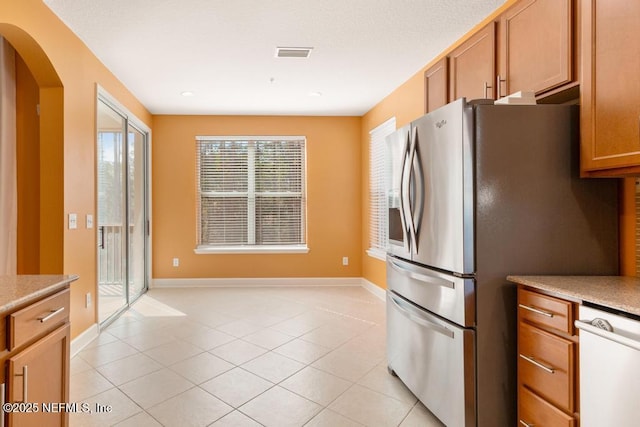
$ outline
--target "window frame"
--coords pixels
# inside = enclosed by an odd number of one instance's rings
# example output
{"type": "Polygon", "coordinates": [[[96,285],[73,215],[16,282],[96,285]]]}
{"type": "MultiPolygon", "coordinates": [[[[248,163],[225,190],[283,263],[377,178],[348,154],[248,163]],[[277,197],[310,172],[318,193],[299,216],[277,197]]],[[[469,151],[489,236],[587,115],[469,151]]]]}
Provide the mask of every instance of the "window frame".
{"type": "MultiPolygon", "coordinates": [[[[197,254],[240,254],[263,253],[309,253],[307,242],[307,200],[306,196],[307,170],[307,143],[306,136],[196,136],[196,247],[193,251],[197,254]],[[200,148],[203,143],[210,142],[221,142],[225,141],[248,142],[247,185],[247,191],[233,193],[238,196],[247,198],[247,244],[214,245],[201,243],[202,217],[202,210],[201,197],[202,193],[201,182],[200,148]],[[261,192],[256,190],[255,157],[257,142],[300,141],[302,145],[302,163],[300,172],[301,188],[300,192],[261,192]],[[256,217],[256,199],[266,196],[273,197],[300,197],[302,203],[299,225],[303,242],[294,244],[255,244],[255,238],[258,221],[256,217]]],[[[211,192],[210,197],[216,197],[215,193],[219,193],[219,197],[229,197],[230,192],[211,192]]]]}

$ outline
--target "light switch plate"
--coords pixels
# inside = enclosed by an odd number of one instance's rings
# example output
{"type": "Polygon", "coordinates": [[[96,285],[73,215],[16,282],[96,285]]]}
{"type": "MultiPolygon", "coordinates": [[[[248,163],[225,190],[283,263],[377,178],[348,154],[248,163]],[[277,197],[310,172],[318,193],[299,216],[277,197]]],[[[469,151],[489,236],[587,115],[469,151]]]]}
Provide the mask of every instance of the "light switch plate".
{"type": "Polygon", "coordinates": [[[88,229],[92,229],[93,227],[93,217],[91,214],[87,214],[86,217],[86,228],[88,229]]]}
{"type": "Polygon", "coordinates": [[[75,213],[70,213],[68,216],[68,228],[71,229],[77,229],[77,214],[75,213]]]}

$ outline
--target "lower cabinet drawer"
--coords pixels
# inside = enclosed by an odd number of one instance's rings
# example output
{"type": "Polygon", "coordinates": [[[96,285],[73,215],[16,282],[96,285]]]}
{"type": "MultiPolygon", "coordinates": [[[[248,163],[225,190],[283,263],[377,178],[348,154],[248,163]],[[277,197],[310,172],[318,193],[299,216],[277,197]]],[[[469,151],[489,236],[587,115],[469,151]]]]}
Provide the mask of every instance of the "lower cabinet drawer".
{"type": "Polygon", "coordinates": [[[535,426],[556,427],[575,427],[576,423],[575,419],[561,411],[529,390],[525,387],[519,387],[519,403],[518,411],[519,427],[531,427],[535,426]]]}
{"type": "Polygon", "coordinates": [[[518,311],[521,318],[529,322],[557,329],[569,334],[573,334],[573,320],[573,311],[571,302],[525,290],[521,288],[518,293],[518,311]]]}
{"type": "Polygon", "coordinates": [[[66,289],[41,300],[9,315],[9,328],[8,339],[9,349],[12,350],[34,338],[45,333],[53,330],[58,326],[68,321],[69,317],[70,297],[70,290],[66,289]]]}
{"type": "Polygon", "coordinates": [[[559,408],[569,413],[573,413],[575,409],[574,389],[575,375],[575,346],[573,342],[546,332],[525,323],[519,323],[519,347],[518,368],[520,383],[533,391],[559,408]]]}

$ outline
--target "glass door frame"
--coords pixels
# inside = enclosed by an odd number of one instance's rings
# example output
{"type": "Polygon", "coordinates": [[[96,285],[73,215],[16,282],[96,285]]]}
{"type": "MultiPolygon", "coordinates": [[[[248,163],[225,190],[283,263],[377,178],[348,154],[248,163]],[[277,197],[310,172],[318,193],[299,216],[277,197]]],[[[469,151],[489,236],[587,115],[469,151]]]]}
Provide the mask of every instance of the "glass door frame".
{"type": "MultiPolygon", "coordinates": [[[[151,166],[150,162],[151,136],[151,129],[147,126],[100,86],[96,85],[97,90],[96,101],[96,195],[96,213],[98,212],[99,202],[99,194],[97,186],[98,180],[97,176],[98,170],[98,113],[101,102],[124,119],[123,162],[122,166],[125,170],[124,189],[124,203],[125,207],[124,220],[124,227],[128,230],[130,221],[130,201],[129,196],[130,192],[129,177],[129,151],[130,143],[129,134],[132,130],[138,132],[144,137],[143,146],[143,182],[142,187],[145,194],[143,200],[144,220],[144,276],[142,290],[136,295],[131,295],[129,288],[130,274],[131,270],[130,263],[130,237],[128,231],[123,234],[125,238],[125,276],[123,281],[125,304],[109,315],[104,319],[100,319],[99,310],[100,299],[99,290],[99,253],[98,244],[96,244],[96,315],[97,323],[100,329],[104,328],[115,320],[149,289],[151,266],[151,230],[150,226],[151,216],[151,199],[150,178],[151,166]]],[[[99,243],[99,218],[96,214],[96,242],[99,243]]]]}

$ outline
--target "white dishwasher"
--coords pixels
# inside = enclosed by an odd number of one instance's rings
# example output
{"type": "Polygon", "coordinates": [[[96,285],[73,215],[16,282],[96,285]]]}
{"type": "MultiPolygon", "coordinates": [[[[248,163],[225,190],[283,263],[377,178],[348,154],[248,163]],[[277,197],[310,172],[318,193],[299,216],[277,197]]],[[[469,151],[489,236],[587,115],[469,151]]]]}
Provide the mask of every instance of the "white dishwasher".
{"type": "Polygon", "coordinates": [[[640,318],[617,314],[587,306],[581,305],[579,309],[579,320],[575,320],[575,326],[580,329],[579,353],[580,371],[580,427],[603,427],[607,426],[624,427],[635,427],[640,425],[640,318]]]}

